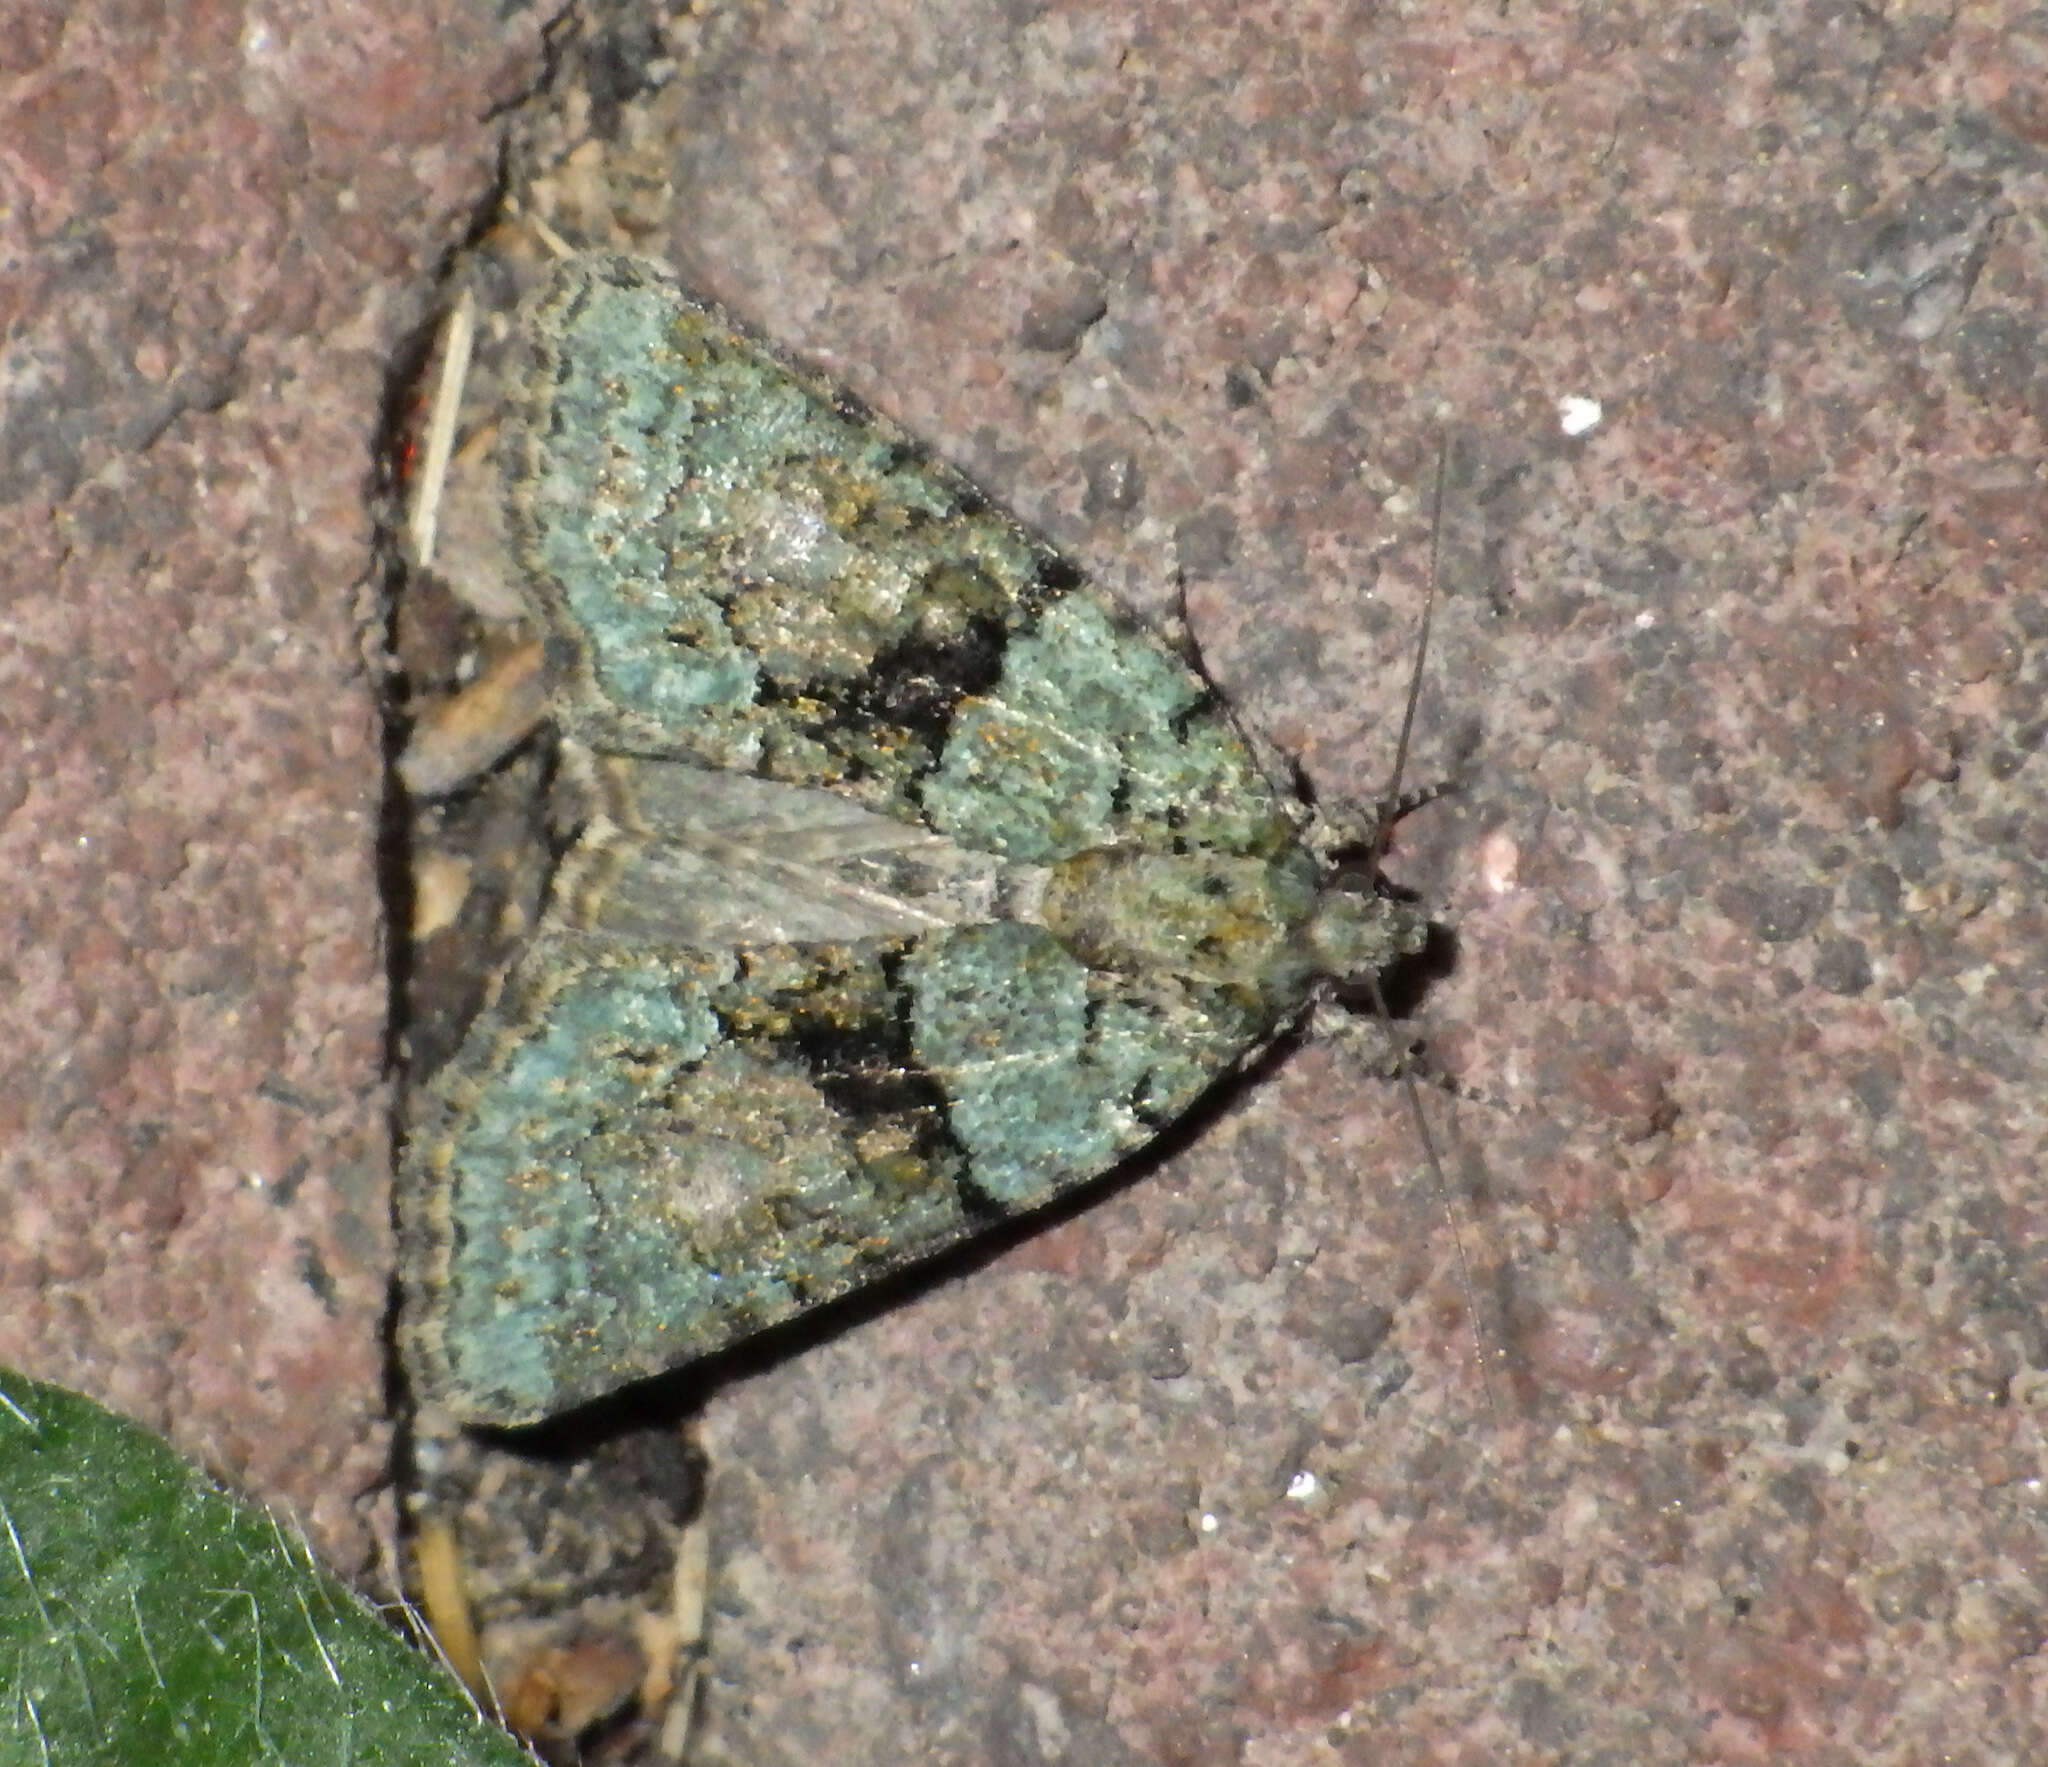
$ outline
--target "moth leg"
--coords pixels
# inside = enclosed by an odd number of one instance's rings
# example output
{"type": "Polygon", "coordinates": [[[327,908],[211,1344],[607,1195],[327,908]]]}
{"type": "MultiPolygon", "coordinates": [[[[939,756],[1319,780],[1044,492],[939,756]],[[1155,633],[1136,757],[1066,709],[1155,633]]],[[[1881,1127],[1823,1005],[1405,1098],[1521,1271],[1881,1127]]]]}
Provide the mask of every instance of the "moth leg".
{"type": "Polygon", "coordinates": [[[1339,1050],[1365,1073],[1382,1080],[1416,1076],[1435,1080],[1420,1041],[1407,1027],[1374,1013],[1362,1012],[1332,999],[1321,999],[1311,1007],[1308,1024],[1310,1036],[1339,1050]]]}
{"type": "Polygon", "coordinates": [[[1320,807],[1307,838],[1312,849],[1326,865],[1363,852],[1379,852],[1392,828],[1416,810],[1460,791],[1463,782],[1456,776],[1405,790],[1374,805],[1341,799],[1320,807]]]}

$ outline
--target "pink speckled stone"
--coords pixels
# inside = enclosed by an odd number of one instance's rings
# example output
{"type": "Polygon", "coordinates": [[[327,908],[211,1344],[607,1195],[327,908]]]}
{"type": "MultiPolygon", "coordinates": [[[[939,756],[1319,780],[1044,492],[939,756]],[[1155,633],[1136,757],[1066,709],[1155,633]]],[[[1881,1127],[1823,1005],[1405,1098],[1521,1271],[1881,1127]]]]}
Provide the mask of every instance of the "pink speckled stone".
{"type": "MultiPolygon", "coordinates": [[[[1427,1037],[1474,1102],[1430,1099],[1474,1267],[1478,1329],[1398,1094],[1309,1049],[1091,1208],[740,1370],[706,1400],[718,1552],[704,1759],[774,1763],[2004,1762],[2048,1755],[2041,1479],[2048,1131],[2044,1129],[2043,428],[2048,419],[2048,38],[2011,8],[1111,6],[796,3],[709,11],[669,106],[676,219],[649,248],[942,447],[1143,609],[1187,608],[1218,681],[1330,798],[1380,789],[1419,596],[1431,463],[1454,440],[1440,630],[1416,771],[1467,783],[1403,827],[1391,866],[1457,929],[1457,966],[1424,1000],[1427,1037]],[[1567,437],[1558,401],[1599,399],[1601,424],[1567,437]]],[[[134,11],[17,7],[0,26],[7,606],[0,693],[7,988],[0,1354],[112,1398],[297,1506],[347,1559],[354,1498],[380,1466],[376,1328],[387,1262],[364,476],[388,356],[491,163],[482,116],[531,66],[531,22],[442,13],[199,14],[173,35],[134,11]]]]}
{"type": "Polygon", "coordinates": [[[389,358],[418,311],[419,267],[489,185],[494,144],[481,112],[533,67],[534,21],[494,29],[484,8],[186,7],[176,13],[115,4],[13,7],[0,31],[0,325],[0,556],[6,559],[0,659],[0,917],[0,1360],[87,1389],[297,1516],[344,1567],[366,1561],[359,1499],[385,1471],[381,1331],[389,1274],[384,964],[375,860],[382,757],[366,642],[373,611],[365,488],[389,358]]]}

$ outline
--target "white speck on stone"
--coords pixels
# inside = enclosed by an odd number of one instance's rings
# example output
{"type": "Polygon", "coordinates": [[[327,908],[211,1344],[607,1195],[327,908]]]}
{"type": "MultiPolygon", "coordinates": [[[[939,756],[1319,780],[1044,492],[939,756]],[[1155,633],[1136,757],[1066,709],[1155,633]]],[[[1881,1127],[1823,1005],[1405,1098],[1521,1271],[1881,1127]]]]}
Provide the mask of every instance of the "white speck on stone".
{"type": "Polygon", "coordinates": [[[1218,1518],[1212,1513],[1203,1513],[1199,1519],[1198,1527],[1200,1532],[1205,1535],[1213,1535],[1218,1532],[1220,1525],[1218,1518]]]}
{"type": "Polygon", "coordinates": [[[1483,886],[1495,897],[1503,896],[1516,887],[1518,881],[1520,849],[1518,843],[1503,831],[1497,830],[1480,841],[1477,856],[1477,869],[1483,886]]]}
{"type": "Polygon", "coordinates": [[[1319,1491],[1319,1481],[1311,1470],[1303,1469],[1296,1472],[1290,1480],[1286,1495],[1292,1500],[1300,1502],[1309,1500],[1319,1491]]]}
{"type": "Polygon", "coordinates": [[[1557,400],[1557,409],[1561,429],[1568,437],[1576,437],[1586,434],[1599,425],[1603,417],[1603,407],[1599,400],[1581,395],[1568,395],[1557,400]]]}

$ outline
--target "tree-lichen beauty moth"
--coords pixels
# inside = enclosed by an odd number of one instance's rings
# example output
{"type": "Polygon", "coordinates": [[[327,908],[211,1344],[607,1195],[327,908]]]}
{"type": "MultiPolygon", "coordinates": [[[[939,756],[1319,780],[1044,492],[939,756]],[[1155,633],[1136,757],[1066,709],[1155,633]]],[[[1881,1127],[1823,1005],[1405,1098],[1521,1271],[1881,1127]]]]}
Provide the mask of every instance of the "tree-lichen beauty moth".
{"type": "Polygon", "coordinates": [[[402,1173],[403,1353],[419,1393],[469,1424],[523,1425],[712,1352],[1102,1175],[1297,1024],[1332,984],[1369,978],[1424,944],[1424,918],[1337,863],[1346,839],[1268,769],[1194,661],[1128,615],[951,469],[821,377],[782,358],[646,261],[602,255],[571,259],[520,309],[510,406],[496,441],[506,544],[554,734],[551,826],[559,832],[532,922],[435,1068],[410,1080],[402,1173]]]}

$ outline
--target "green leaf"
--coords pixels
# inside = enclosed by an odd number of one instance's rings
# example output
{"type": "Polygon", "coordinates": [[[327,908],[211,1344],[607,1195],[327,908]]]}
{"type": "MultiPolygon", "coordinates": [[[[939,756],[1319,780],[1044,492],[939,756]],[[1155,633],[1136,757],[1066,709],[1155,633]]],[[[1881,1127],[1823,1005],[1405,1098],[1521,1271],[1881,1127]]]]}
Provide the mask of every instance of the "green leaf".
{"type": "Polygon", "coordinates": [[[371,1767],[400,1763],[531,1767],[531,1757],[478,1713],[454,1680],[409,1646],[312,1557],[302,1538],[272,1515],[226,1497],[154,1435],[71,1392],[0,1370],[0,1767],[146,1763],[153,1767],[238,1767],[242,1763],[371,1767]]]}

